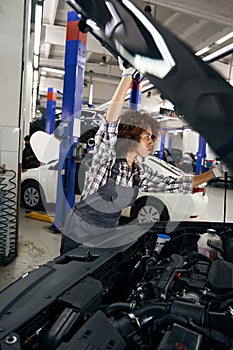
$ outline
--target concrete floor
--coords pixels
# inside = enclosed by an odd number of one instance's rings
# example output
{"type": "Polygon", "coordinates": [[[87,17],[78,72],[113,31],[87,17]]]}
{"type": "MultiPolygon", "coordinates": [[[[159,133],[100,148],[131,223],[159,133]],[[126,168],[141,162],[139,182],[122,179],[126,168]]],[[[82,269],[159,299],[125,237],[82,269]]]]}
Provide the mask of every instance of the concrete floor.
{"type": "Polygon", "coordinates": [[[59,255],[61,234],[59,233],[54,234],[48,229],[51,225],[50,223],[29,218],[27,218],[25,214],[26,212],[24,208],[21,208],[19,215],[19,232],[18,255],[8,266],[0,266],[0,290],[15,280],[29,271],[42,264],[45,263],[59,255]]]}
{"type": "MultiPolygon", "coordinates": [[[[59,255],[59,251],[61,235],[60,233],[53,234],[49,229],[51,225],[50,223],[29,218],[25,216],[25,209],[21,207],[19,215],[19,236],[18,255],[13,262],[6,266],[0,266],[0,290],[1,290],[14,281],[29,271],[40,265],[45,263],[59,255]]],[[[224,197],[224,190],[223,186],[220,185],[216,186],[207,186],[207,192],[209,200],[208,209],[202,220],[204,221],[214,221],[219,222],[223,221],[224,213],[223,209],[224,197]]],[[[227,189],[227,199],[226,222],[233,222],[233,189],[227,189]]]]}

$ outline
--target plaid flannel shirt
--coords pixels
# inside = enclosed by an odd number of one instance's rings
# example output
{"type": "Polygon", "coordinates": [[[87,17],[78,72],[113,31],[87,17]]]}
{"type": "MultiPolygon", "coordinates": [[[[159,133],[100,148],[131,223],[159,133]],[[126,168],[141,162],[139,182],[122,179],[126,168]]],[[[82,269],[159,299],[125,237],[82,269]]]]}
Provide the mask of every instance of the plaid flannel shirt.
{"type": "MultiPolygon", "coordinates": [[[[107,122],[105,118],[102,118],[100,125],[95,137],[95,144],[92,164],[87,175],[83,192],[81,197],[83,198],[97,191],[101,186],[105,185],[109,177],[111,170],[116,158],[115,145],[117,138],[118,128],[119,122],[107,122]]],[[[139,174],[139,191],[154,192],[183,193],[187,193],[192,191],[192,175],[187,175],[177,178],[167,177],[153,170],[144,163],[140,163],[136,157],[135,161],[137,166],[135,166],[133,172],[126,160],[120,163],[120,168],[116,180],[116,184],[121,186],[132,187],[133,185],[133,176],[137,170],[139,174]]]]}

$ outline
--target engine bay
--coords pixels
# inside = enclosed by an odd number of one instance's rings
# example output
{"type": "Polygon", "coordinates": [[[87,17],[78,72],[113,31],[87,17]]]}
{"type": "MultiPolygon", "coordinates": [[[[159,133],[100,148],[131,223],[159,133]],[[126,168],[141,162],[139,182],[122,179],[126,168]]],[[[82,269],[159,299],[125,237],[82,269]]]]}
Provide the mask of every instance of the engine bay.
{"type": "Polygon", "coordinates": [[[165,224],[159,223],[150,229],[144,225],[129,225],[118,229],[118,236],[113,235],[104,241],[102,236],[99,240],[80,247],[32,271],[3,290],[0,295],[1,314],[0,321],[0,349],[6,349],[155,349],[233,349],[233,339],[232,335],[233,317],[233,224],[207,223],[179,224],[162,247],[158,247],[158,235],[164,234],[165,224]],[[197,252],[197,242],[200,237],[211,226],[221,238],[223,245],[219,258],[213,260],[197,252]]]}

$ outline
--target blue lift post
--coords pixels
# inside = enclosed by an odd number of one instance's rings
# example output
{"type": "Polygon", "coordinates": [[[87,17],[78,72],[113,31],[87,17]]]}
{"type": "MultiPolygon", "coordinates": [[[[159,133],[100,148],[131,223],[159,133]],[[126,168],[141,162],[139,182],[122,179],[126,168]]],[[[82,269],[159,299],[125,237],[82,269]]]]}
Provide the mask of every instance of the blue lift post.
{"type": "Polygon", "coordinates": [[[170,133],[168,135],[168,148],[172,148],[173,135],[174,134],[170,133]]]}
{"type": "Polygon", "coordinates": [[[68,212],[73,206],[75,201],[75,188],[76,164],[74,155],[76,147],[78,143],[80,135],[80,121],[82,105],[82,95],[84,78],[84,74],[86,54],[86,45],[87,35],[79,31],[78,24],[80,19],[75,11],[69,11],[68,15],[66,37],[65,62],[65,70],[63,91],[62,120],[61,126],[59,126],[59,135],[61,138],[58,171],[58,180],[56,206],[55,219],[53,224],[50,229],[58,232],[63,226],[68,212]]]}
{"type": "Polygon", "coordinates": [[[57,90],[54,88],[48,88],[47,97],[46,119],[46,123],[45,130],[46,133],[50,134],[54,133],[55,125],[56,108],[56,104],[57,90]]]}
{"type": "Polygon", "coordinates": [[[159,158],[162,159],[163,159],[164,151],[165,142],[166,136],[166,130],[167,129],[163,128],[161,130],[161,140],[160,147],[159,158]]]}
{"type": "Polygon", "coordinates": [[[204,171],[204,166],[203,161],[206,157],[206,142],[204,138],[200,135],[199,136],[199,146],[197,154],[196,152],[197,157],[196,164],[196,175],[197,175],[204,171]]]}

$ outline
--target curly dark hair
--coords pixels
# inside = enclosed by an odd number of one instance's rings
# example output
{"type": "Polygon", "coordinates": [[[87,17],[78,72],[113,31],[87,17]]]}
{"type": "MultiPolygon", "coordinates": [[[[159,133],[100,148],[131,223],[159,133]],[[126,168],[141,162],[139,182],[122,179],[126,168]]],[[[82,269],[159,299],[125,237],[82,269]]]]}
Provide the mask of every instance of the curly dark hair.
{"type": "Polygon", "coordinates": [[[116,150],[117,156],[125,156],[128,151],[134,150],[137,145],[140,141],[141,136],[142,132],[146,131],[150,126],[152,130],[152,139],[154,140],[157,138],[160,128],[159,122],[153,118],[151,114],[133,110],[128,110],[122,114],[118,130],[118,138],[116,144],[116,150]]]}

